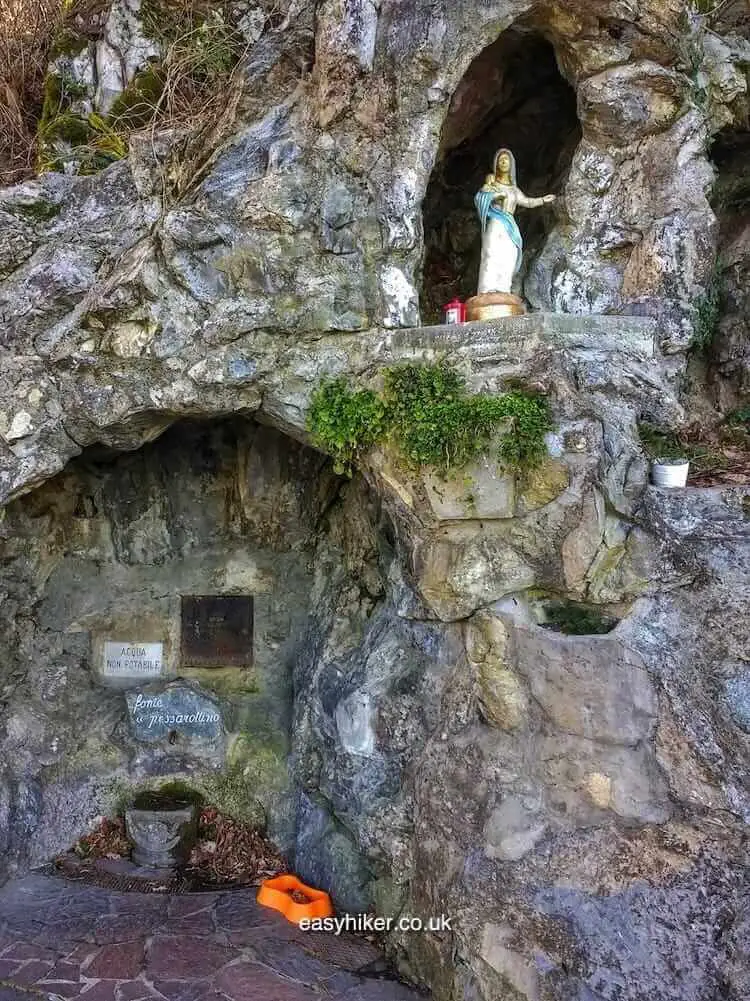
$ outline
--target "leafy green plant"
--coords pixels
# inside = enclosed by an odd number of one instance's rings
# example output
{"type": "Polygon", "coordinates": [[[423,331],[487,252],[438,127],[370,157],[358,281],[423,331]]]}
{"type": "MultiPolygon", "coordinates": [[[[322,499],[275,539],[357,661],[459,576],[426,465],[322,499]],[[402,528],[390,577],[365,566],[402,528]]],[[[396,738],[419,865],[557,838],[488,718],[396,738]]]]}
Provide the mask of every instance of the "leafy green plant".
{"type": "Polygon", "coordinates": [[[726,418],[727,424],[734,425],[747,425],[750,430],[750,406],[746,406],[735,410],[728,414],[726,418]]]}
{"type": "Polygon", "coordinates": [[[724,281],[721,266],[718,261],[707,285],[706,292],[697,301],[695,305],[695,317],[693,327],[693,336],[691,345],[693,350],[706,353],[713,343],[722,313],[724,293],[724,281]]]}
{"type": "Polygon", "coordinates": [[[163,68],[157,64],[153,64],[138,72],[126,89],[115,99],[110,110],[109,119],[118,128],[126,130],[138,129],[147,126],[153,119],[164,90],[166,78],[163,68]]]}
{"type": "Polygon", "coordinates": [[[404,364],[385,369],[382,395],[369,390],[351,391],[342,378],[326,383],[314,394],[307,423],[317,444],[333,456],[338,470],[349,472],[362,454],[376,443],[389,440],[395,444],[409,464],[415,466],[430,465],[443,472],[463,466],[487,449],[493,436],[502,431],[498,457],[507,465],[522,470],[538,465],[546,453],[544,436],[552,427],[546,398],[515,390],[495,396],[467,393],[465,382],[457,372],[445,364],[429,365],[404,364]]]}
{"type": "Polygon", "coordinates": [[[349,473],[362,453],[383,437],[386,429],[385,418],[385,404],[377,394],[369,390],[351,391],[343,379],[336,379],[323,384],[314,395],[308,418],[308,423],[317,444],[334,458],[336,471],[349,473]]]}

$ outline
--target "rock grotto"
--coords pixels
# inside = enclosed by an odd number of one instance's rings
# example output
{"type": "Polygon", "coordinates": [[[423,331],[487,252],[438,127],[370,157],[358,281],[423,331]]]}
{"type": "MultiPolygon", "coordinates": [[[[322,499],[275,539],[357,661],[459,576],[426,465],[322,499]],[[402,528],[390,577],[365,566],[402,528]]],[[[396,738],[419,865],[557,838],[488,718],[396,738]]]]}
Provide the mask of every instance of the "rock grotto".
{"type": "Polygon", "coordinates": [[[451,931],[392,934],[387,944],[402,974],[438,1001],[740,1001],[750,996],[750,890],[747,849],[750,818],[750,476],[715,478],[674,490],[652,487],[643,425],[674,435],[695,420],[750,421],[750,14],[740,5],[657,0],[284,0],[215,4],[243,44],[213,119],[158,118],[118,133],[116,111],[151,77],[170,80],[169,37],[153,30],[162,0],[112,0],[91,32],[51,56],[36,166],[0,190],[0,875],[10,880],[51,859],[135,791],[180,779],[226,812],[264,827],[303,879],[330,891],[339,910],[451,917],[451,931]],[[404,365],[451,366],[474,393],[496,396],[516,387],[550,401],[545,458],[529,471],[498,462],[491,448],[448,473],[408,461],[389,438],[362,450],[351,470],[331,460],[310,428],[310,404],[326,379],[378,390],[388,370],[404,365]],[[518,217],[527,252],[514,286],[528,313],[464,326],[441,324],[441,305],[474,292],[481,244],[472,198],[499,145],[513,147],[526,194],[557,193],[556,203],[518,217]],[[178,707],[151,727],[133,712],[135,691],[178,707]],[[62,116],[86,123],[86,151],[61,128],[62,116]]]}

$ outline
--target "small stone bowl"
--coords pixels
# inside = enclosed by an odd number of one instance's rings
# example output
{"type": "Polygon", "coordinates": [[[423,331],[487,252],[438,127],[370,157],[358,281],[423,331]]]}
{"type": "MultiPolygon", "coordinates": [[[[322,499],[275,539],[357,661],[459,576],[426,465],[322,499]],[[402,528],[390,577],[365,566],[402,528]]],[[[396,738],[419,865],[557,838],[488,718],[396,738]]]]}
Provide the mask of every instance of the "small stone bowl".
{"type": "Polygon", "coordinates": [[[153,869],[172,869],[186,862],[197,838],[198,803],[187,798],[181,799],[156,792],[143,794],[137,797],[132,807],[125,811],[125,821],[126,833],[133,843],[132,858],[137,865],[153,869]]]}

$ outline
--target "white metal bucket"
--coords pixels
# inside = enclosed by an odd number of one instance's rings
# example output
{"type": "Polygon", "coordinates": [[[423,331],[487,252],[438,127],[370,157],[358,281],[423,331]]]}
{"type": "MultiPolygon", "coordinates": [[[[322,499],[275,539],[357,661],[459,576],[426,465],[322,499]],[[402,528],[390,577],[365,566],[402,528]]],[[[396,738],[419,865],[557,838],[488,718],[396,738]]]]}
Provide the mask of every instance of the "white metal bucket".
{"type": "Polygon", "coordinates": [[[689,465],[689,460],[655,460],[652,464],[651,471],[652,483],[656,486],[673,488],[686,487],[689,465]]]}

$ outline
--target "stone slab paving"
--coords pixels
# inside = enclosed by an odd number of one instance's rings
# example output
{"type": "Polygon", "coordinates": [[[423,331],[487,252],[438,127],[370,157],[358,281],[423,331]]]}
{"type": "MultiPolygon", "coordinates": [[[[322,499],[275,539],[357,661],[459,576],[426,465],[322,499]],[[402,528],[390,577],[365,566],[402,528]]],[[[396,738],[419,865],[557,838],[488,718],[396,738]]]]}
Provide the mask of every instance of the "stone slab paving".
{"type": "Polygon", "coordinates": [[[425,1001],[423,996],[393,980],[364,977],[351,970],[363,961],[377,969],[378,952],[361,940],[300,931],[277,914],[256,904],[254,890],[191,894],[180,896],[120,892],[34,874],[0,888],[0,1001],[33,1001],[40,998],[80,998],[86,1001],[322,1001],[425,1001]]]}

